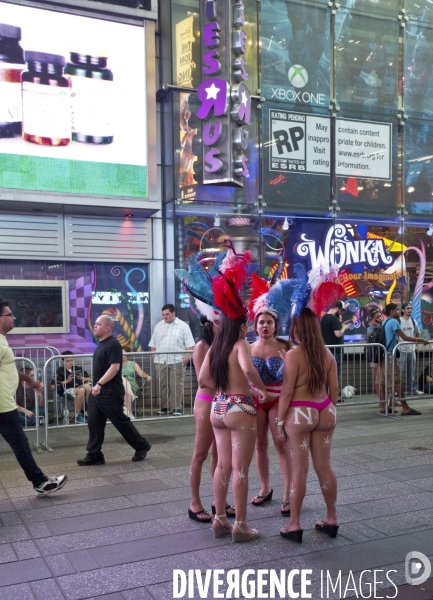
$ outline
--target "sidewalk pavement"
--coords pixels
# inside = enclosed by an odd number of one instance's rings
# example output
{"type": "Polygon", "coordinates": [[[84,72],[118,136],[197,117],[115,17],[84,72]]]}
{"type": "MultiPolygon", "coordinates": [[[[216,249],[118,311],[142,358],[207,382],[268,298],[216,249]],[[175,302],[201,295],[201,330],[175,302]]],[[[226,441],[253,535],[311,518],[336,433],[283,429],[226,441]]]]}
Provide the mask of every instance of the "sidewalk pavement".
{"type": "MultiPolygon", "coordinates": [[[[173,570],[239,569],[241,574],[247,569],[274,569],[279,574],[295,569],[312,569],[307,577],[312,583],[306,588],[313,598],[335,598],[374,597],[374,586],[369,583],[376,577],[376,597],[432,598],[431,580],[419,587],[402,587],[396,595],[396,587],[405,584],[405,556],[410,551],[422,552],[433,560],[433,404],[425,398],[415,405],[424,414],[420,417],[388,418],[379,416],[376,407],[339,407],[339,422],[333,442],[332,458],[339,485],[338,510],[340,529],[337,539],[331,539],[314,531],[314,522],[324,516],[324,505],[315,473],[310,470],[302,518],[305,539],[301,545],[280,538],[279,531],[286,521],[279,513],[283,490],[277,457],[271,443],[271,484],[274,490],[273,501],[262,507],[248,507],[248,522],[262,533],[257,541],[232,545],[229,536],[214,539],[210,526],[194,522],[187,517],[189,502],[189,466],[194,440],[194,422],[192,418],[166,418],[156,421],[138,422],[137,426],[153,445],[147,459],[139,463],[130,462],[133,452],[111,425],[107,426],[105,448],[106,466],[78,467],[75,460],[85,455],[87,428],[79,425],[55,431],[51,436],[52,453],[35,454],[37,461],[48,475],[68,474],[69,481],[62,491],[43,498],[36,498],[8,446],[0,438],[0,600],[82,600],[162,600],[173,598],[173,570]],[[340,593],[337,577],[341,570],[340,593]]],[[[212,501],[212,481],[206,464],[202,480],[202,496],[205,507],[209,509],[212,501]]],[[[249,498],[259,492],[257,473],[253,464],[250,471],[249,498]]],[[[212,587],[208,591],[200,597],[217,598],[212,587]]],[[[219,591],[223,593],[228,585],[224,577],[219,591]]],[[[294,576],[295,590],[299,590],[300,577],[294,576]]],[[[194,597],[199,599],[199,588],[195,581],[194,597]]],[[[246,598],[249,587],[244,587],[240,595],[246,598]]],[[[259,597],[257,590],[251,597],[259,597]]]]}

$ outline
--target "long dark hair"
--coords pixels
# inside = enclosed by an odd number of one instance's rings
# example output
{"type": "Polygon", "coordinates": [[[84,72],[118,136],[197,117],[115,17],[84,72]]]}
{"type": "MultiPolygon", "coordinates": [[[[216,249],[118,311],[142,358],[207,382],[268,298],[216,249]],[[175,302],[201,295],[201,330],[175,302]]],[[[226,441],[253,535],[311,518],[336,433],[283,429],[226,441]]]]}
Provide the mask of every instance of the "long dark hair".
{"type": "Polygon", "coordinates": [[[211,346],[215,337],[213,331],[213,324],[206,316],[202,316],[200,320],[201,324],[201,329],[199,339],[198,341],[204,340],[209,346],[211,346]]]}
{"type": "Polygon", "coordinates": [[[228,364],[228,358],[235,344],[239,339],[241,325],[246,323],[246,319],[231,319],[223,315],[212,345],[209,351],[209,363],[210,375],[213,381],[215,390],[219,392],[225,393],[227,389],[229,369],[228,364]]]}
{"type": "Polygon", "coordinates": [[[291,343],[296,346],[301,346],[306,355],[308,370],[308,387],[311,394],[313,395],[321,391],[327,380],[327,374],[326,363],[327,351],[322,337],[319,323],[316,315],[310,308],[304,308],[301,312],[299,316],[294,318],[291,327],[289,337],[291,343]]]}

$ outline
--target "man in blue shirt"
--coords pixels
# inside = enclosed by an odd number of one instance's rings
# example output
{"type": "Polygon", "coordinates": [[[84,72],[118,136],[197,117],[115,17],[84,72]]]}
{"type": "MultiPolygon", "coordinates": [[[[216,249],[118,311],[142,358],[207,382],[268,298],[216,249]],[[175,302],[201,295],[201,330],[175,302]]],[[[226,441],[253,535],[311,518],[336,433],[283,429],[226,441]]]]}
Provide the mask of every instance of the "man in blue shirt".
{"type": "MultiPolygon", "coordinates": [[[[398,362],[392,354],[394,349],[401,340],[409,342],[428,344],[428,341],[417,337],[409,337],[402,331],[400,323],[398,319],[400,313],[398,305],[394,303],[390,303],[385,306],[385,312],[388,318],[383,323],[383,327],[385,334],[385,346],[387,351],[386,360],[388,360],[388,391],[392,392],[392,373],[394,367],[394,387],[400,399],[402,407],[401,416],[409,416],[420,415],[421,413],[410,407],[404,399],[404,391],[400,377],[400,370],[398,362]]],[[[379,386],[379,397],[386,407],[385,388],[384,358],[377,371],[377,378],[376,382],[379,386]]],[[[385,407],[381,412],[385,413],[385,407]]],[[[388,411],[392,410],[388,407],[388,411]]]]}

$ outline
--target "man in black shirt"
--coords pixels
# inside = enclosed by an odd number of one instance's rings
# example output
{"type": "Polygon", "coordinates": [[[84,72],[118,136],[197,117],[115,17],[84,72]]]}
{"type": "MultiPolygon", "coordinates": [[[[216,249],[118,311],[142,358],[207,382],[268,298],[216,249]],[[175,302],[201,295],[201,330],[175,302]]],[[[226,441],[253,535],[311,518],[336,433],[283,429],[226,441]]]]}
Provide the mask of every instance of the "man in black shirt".
{"type": "Polygon", "coordinates": [[[338,378],[340,381],[342,356],[343,355],[344,333],[350,327],[346,324],[343,326],[340,320],[340,316],[344,309],[343,301],[337,301],[322,318],[321,323],[321,332],[325,345],[336,346],[340,346],[342,347],[329,348],[336,358],[338,374],[338,378]]]}
{"type": "Polygon", "coordinates": [[[138,431],[129,418],[123,411],[124,396],[125,392],[121,375],[122,353],[121,344],[111,335],[115,323],[109,315],[102,315],[95,320],[94,332],[100,343],[94,353],[93,358],[93,386],[88,405],[88,421],[89,437],[86,457],[77,461],[80,466],[101,465],[105,463],[104,456],[101,450],[103,444],[106,422],[108,418],[130,446],[136,450],[132,461],[143,461],[152,446],[138,431]]]}

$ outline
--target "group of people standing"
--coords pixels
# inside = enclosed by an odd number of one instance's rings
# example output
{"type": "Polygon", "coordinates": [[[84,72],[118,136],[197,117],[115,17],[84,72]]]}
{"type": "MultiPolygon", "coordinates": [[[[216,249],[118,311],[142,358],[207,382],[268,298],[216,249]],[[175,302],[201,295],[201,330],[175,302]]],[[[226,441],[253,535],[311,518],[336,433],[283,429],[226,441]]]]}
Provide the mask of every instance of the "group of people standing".
{"type": "Polygon", "coordinates": [[[231,533],[233,542],[244,542],[258,538],[259,532],[247,524],[248,474],[254,448],[261,487],[259,493],[251,499],[254,506],[259,506],[271,500],[273,494],[269,477],[268,434],[269,427],[278,455],[284,487],[281,511],[289,520],[280,532],[281,536],[295,542],[302,542],[303,531],[300,522],[300,513],[305,494],[309,452],[318,477],[327,509],[325,518],[315,524],[317,530],[335,537],[338,529],[335,505],[337,493],[336,479],[330,464],[331,440],[337,421],[338,378],[336,360],[323,342],[317,317],[310,308],[305,308],[293,320],[288,343],[277,337],[278,319],[274,311],[257,313],[254,324],[258,339],[252,346],[244,339],[248,330],[247,317],[234,319],[223,314],[218,326],[208,321],[203,324],[202,339],[196,344],[193,357],[199,383],[194,410],[197,432],[191,471],[192,500],[189,509],[190,518],[203,523],[210,523],[212,518],[202,505],[199,492],[201,469],[212,445],[211,472],[213,476],[214,512],[213,530],[215,537],[231,533]],[[227,492],[231,475],[235,507],[227,504],[227,492]],[[229,517],[236,517],[232,526],[229,517]]]}

